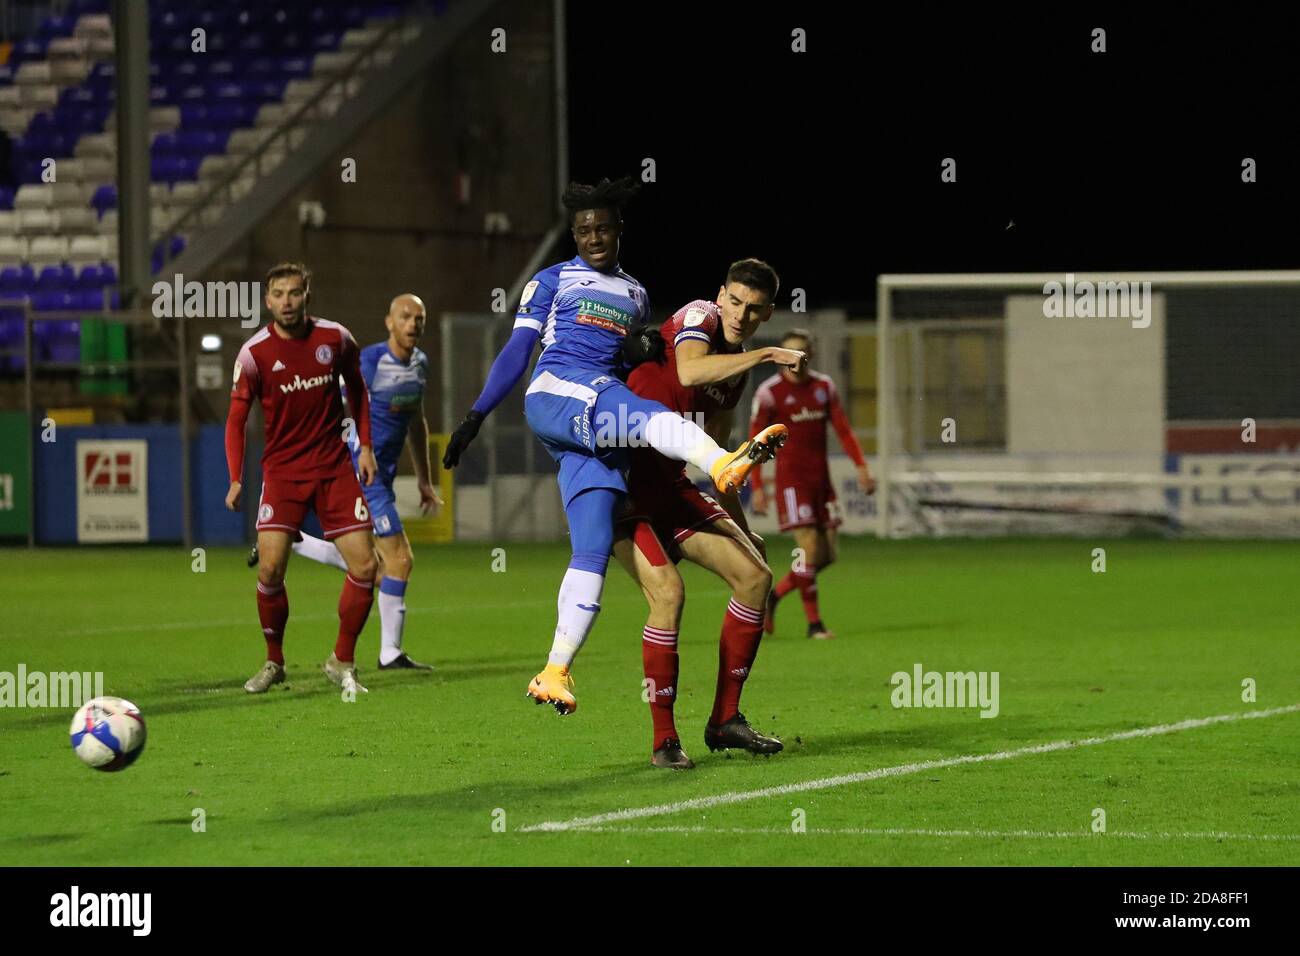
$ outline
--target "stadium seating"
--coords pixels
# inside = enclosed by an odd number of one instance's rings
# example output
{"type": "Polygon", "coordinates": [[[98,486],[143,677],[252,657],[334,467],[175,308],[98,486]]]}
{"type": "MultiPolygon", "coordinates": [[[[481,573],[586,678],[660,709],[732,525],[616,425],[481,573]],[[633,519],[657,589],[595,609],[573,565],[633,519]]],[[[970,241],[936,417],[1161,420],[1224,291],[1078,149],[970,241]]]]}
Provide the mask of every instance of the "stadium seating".
{"type": "MultiPolygon", "coordinates": [[[[99,308],[118,277],[114,43],[109,0],[70,0],[59,14],[47,17],[34,35],[18,41],[0,72],[0,127],[12,139],[10,178],[18,187],[0,189],[0,354],[13,344],[17,300],[26,300],[34,311],[99,308]]],[[[319,94],[324,79],[346,69],[351,57],[381,34],[381,21],[399,15],[406,4],[381,0],[237,2],[202,11],[190,0],[150,0],[150,149],[152,266],[158,272],[164,261],[160,240],[231,169],[233,160],[260,149],[268,134],[298,106],[319,94]],[[205,53],[195,55],[193,29],[205,30],[205,53]]],[[[52,361],[75,360],[75,334],[55,323],[40,323],[38,354],[52,361]]],[[[210,226],[222,213],[219,203],[204,206],[194,228],[210,226]]],[[[229,198],[235,199],[252,188],[252,178],[241,178],[229,198]]],[[[0,356],[0,373],[22,368],[11,356],[0,356]]],[[[169,245],[172,258],[184,249],[186,238],[174,235],[169,245]]]]}

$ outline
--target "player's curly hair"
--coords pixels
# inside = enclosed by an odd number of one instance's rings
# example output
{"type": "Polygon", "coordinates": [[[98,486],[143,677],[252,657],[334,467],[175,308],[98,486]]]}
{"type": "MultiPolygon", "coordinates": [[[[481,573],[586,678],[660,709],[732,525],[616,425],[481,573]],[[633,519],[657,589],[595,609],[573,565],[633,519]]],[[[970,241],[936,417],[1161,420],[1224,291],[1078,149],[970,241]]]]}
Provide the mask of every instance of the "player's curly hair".
{"type": "Polygon", "coordinates": [[[265,286],[268,290],[273,280],[291,276],[299,276],[303,281],[304,291],[309,290],[312,276],[312,272],[304,263],[284,261],[275,265],[268,270],[265,280],[265,286]]]}
{"type": "Polygon", "coordinates": [[[640,191],[640,184],[631,175],[615,180],[610,180],[607,176],[594,185],[571,182],[565,190],[561,198],[562,204],[571,217],[579,211],[591,209],[604,208],[611,209],[621,218],[622,207],[640,191]]]}
{"type": "Polygon", "coordinates": [[[726,276],[726,283],[737,282],[764,293],[770,302],[774,302],[779,288],[779,278],[775,270],[768,263],[756,258],[747,258],[731,263],[726,276]]]}

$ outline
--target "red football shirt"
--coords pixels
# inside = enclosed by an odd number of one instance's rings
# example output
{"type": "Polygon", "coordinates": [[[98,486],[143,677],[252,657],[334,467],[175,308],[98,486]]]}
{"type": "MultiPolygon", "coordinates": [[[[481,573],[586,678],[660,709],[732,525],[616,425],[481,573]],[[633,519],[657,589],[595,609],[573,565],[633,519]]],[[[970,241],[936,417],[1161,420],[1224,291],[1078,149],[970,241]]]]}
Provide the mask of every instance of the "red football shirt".
{"type": "MultiPolygon", "coordinates": [[[[794,382],[779,372],[762,382],[754,395],[750,428],[751,437],[773,423],[783,423],[789,428],[789,435],[784,447],[776,457],[776,480],[779,487],[820,487],[829,482],[827,422],[834,427],[845,450],[858,466],[865,461],[842,406],[834,383],[828,376],[814,371],[805,382],[794,382]]],[[[754,468],[753,481],[761,480],[760,469],[754,468]]]]}
{"type": "MultiPolygon", "coordinates": [[[[709,354],[740,352],[744,346],[734,346],[727,342],[721,327],[719,310],[715,302],[695,300],[680,309],[660,327],[665,343],[664,363],[646,362],[634,369],[628,380],[629,387],[639,395],[662,403],[670,410],[688,417],[702,428],[705,421],[717,411],[734,409],[743,393],[747,373],[742,373],[725,382],[688,387],[681,384],[677,371],[675,349],[682,341],[702,341],[707,343],[709,354]]],[[[649,448],[633,448],[631,458],[633,476],[640,471],[672,481],[684,471],[684,464],[649,448]]]]}
{"type": "Polygon", "coordinates": [[[358,346],[349,331],[341,324],[309,316],[310,331],[304,338],[285,339],[269,325],[258,331],[241,348],[235,366],[226,436],[228,466],[232,482],[242,480],[245,424],[253,400],[261,402],[265,423],[265,446],[262,462],[263,474],[286,480],[308,480],[333,474],[352,465],[344,440],[344,403],[339,387],[340,375],[345,382],[360,445],[370,446],[370,422],[367,391],[360,371],[358,346]]]}

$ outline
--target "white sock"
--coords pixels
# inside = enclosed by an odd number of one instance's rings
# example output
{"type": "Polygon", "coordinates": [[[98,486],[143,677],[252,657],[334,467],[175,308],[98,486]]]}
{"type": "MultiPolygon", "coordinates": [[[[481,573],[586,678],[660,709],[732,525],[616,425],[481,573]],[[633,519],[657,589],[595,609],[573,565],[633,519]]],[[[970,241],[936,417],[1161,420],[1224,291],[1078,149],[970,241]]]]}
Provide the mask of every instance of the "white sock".
{"type": "Polygon", "coordinates": [[[316,562],[335,566],[341,570],[347,571],[346,563],[337,549],[331,542],[302,533],[302,540],[291,545],[291,549],[296,553],[316,562]]]}
{"type": "Polygon", "coordinates": [[[560,589],[558,601],[558,621],[548,663],[569,667],[584,643],[594,624],[600,609],[599,603],[605,578],[603,574],[572,568],[568,568],[560,589]]]}
{"type": "MultiPolygon", "coordinates": [[[[391,579],[383,578],[380,583],[377,600],[381,626],[381,638],[380,663],[387,664],[402,654],[402,641],[406,610],[403,594],[385,592],[386,583],[391,579]]],[[[392,582],[401,586],[404,593],[405,582],[392,582]]]]}
{"type": "Polygon", "coordinates": [[[705,430],[692,421],[674,413],[665,411],[652,414],[645,425],[643,435],[646,442],[665,456],[692,464],[709,474],[713,464],[726,453],[705,430]]]}

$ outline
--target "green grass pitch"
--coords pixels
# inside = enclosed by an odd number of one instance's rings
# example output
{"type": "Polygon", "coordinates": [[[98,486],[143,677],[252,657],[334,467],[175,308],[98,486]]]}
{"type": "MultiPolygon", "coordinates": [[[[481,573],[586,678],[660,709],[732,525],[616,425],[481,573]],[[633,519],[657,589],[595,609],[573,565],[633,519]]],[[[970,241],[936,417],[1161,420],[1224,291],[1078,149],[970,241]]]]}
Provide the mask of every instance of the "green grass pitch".
{"type": "MultiPolygon", "coordinates": [[[[1297,865],[1300,857],[1300,711],[960,765],[914,765],[1300,703],[1293,543],[1110,540],[1105,573],[1091,573],[1093,542],[1058,540],[844,542],[839,563],[819,579],[824,616],[837,640],[807,642],[797,593],[782,604],[776,635],[765,640],[741,705],[758,728],[781,735],[788,749],[772,759],[707,753],[701,737],[712,699],[725,587],[705,572],[683,565],[687,588],[677,720],[697,770],[676,773],[649,768],[650,722],[641,696],[640,635],[644,605],[620,568],[612,567],[601,617],[575,669],[580,709],[565,719],[523,697],[551,642],[555,593],[568,553],[562,545],[506,545],[506,572],[493,573],[491,545],[420,546],[408,599],[407,650],[438,667],[432,675],[376,671],[377,612],[367,625],[357,658],[370,693],[346,704],[318,670],[333,644],[340,573],[295,557],[289,571],[288,685],[252,698],[240,686],[263,660],[252,574],[238,549],[209,549],[203,574],[181,548],[0,550],[0,671],[104,671],[106,692],[135,700],[149,725],[148,748],[137,765],[120,774],[95,774],[70,753],[67,709],[0,709],[0,865],[427,864],[862,864],[1297,865]],[[974,709],[894,709],[889,676],[920,662],[926,670],[999,672],[1000,715],[983,720],[974,709]],[[906,769],[877,779],[722,802],[708,799],[881,769],[906,769]],[[605,820],[588,827],[541,833],[528,826],[587,817],[605,820]],[[663,812],[610,819],[603,815],[649,806],[663,812]],[[1255,680],[1258,700],[1242,701],[1243,679],[1255,680]],[[1105,811],[1106,833],[1092,833],[1095,809],[1105,811]],[[204,810],[206,831],[193,831],[194,810],[204,810]]],[[[773,540],[773,557],[789,554],[789,539],[773,540]]]]}

